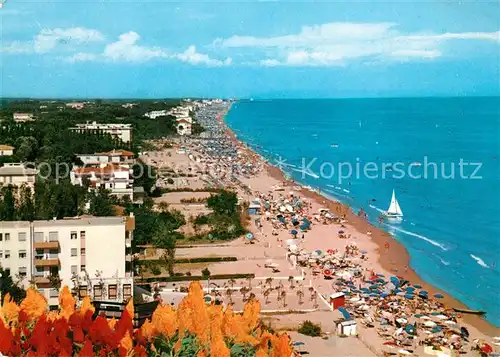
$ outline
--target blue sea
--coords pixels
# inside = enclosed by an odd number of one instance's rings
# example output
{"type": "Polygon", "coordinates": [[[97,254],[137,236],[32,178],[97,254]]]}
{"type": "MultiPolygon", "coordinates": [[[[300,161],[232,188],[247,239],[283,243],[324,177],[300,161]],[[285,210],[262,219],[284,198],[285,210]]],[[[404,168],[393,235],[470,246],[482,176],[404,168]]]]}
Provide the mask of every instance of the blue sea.
{"type": "Polygon", "coordinates": [[[226,118],[227,122],[239,138],[275,165],[279,166],[297,182],[320,189],[322,194],[348,204],[356,210],[363,208],[374,223],[388,207],[394,189],[404,215],[403,222],[387,224],[382,226],[405,245],[411,255],[411,267],[425,280],[449,293],[472,309],[486,310],[487,320],[500,327],[500,98],[392,98],[385,99],[256,100],[235,102],[226,118]]]}

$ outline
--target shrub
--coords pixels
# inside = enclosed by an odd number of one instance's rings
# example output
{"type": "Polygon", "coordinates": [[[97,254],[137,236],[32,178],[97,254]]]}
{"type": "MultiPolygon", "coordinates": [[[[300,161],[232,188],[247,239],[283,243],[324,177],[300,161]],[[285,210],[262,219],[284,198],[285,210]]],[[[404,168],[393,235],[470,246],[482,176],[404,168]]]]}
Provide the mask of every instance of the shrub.
{"type": "Polygon", "coordinates": [[[314,324],[314,323],[308,320],[305,320],[301,325],[298,330],[298,332],[304,335],[315,337],[320,336],[321,334],[321,328],[318,324],[314,324]]]}
{"type": "Polygon", "coordinates": [[[202,275],[202,276],[206,277],[210,276],[210,272],[208,268],[205,268],[201,271],[202,275]]]}
{"type": "Polygon", "coordinates": [[[152,265],[150,268],[151,273],[154,275],[160,275],[161,273],[161,269],[156,265],[152,265]]]}

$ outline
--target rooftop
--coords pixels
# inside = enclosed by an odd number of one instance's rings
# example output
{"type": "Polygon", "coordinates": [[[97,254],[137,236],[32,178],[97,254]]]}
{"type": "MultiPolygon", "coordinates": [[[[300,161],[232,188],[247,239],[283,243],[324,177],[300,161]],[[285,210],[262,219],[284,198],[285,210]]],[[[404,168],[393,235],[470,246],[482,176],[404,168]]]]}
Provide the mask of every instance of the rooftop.
{"type": "Polygon", "coordinates": [[[7,164],[2,167],[0,167],[0,176],[33,176],[38,174],[38,171],[34,169],[29,168],[25,168],[22,164],[7,164]]]}

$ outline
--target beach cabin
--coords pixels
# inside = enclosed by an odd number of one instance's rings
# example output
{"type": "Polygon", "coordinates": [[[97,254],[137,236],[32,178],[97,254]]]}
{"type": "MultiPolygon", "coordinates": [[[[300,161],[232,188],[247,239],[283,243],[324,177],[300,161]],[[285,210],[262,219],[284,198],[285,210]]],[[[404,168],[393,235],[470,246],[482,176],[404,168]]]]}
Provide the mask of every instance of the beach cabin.
{"type": "Polygon", "coordinates": [[[339,293],[334,293],[330,295],[330,304],[334,310],[338,309],[340,307],[344,307],[345,305],[345,294],[341,292],[337,292],[339,293]]]}
{"type": "Polygon", "coordinates": [[[254,200],[251,202],[250,203],[248,209],[248,214],[251,215],[257,215],[261,213],[261,208],[260,201],[254,200]]]}
{"type": "Polygon", "coordinates": [[[356,321],[352,320],[344,320],[346,321],[342,321],[337,324],[337,335],[350,336],[356,336],[357,334],[357,325],[356,321]]]}

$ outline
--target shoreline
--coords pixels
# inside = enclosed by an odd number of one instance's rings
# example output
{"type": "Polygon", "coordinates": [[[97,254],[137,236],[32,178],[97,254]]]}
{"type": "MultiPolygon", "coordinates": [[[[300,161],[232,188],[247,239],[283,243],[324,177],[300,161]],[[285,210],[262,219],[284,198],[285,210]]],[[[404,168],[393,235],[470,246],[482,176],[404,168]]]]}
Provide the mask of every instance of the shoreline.
{"type": "MultiPolygon", "coordinates": [[[[359,217],[354,213],[349,205],[334,200],[324,196],[317,192],[304,188],[302,184],[286,179],[285,174],[278,168],[270,164],[259,154],[248,147],[245,142],[241,141],[225,121],[225,117],[229,112],[233,104],[232,102],[225,112],[221,112],[217,119],[224,124],[226,135],[242,150],[247,151],[254,159],[259,160],[264,163],[265,169],[270,176],[282,183],[283,188],[293,189],[295,191],[294,187],[301,186],[300,194],[328,208],[333,212],[342,212],[346,213],[347,224],[360,234],[364,234],[369,231],[371,232],[370,238],[378,247],[378,254],[375,258],[385,270],[421,286],[428,291],[430,296],[439,293],[445,297],[439,301],[449,308],[468,309],[466,305],[446,292],[427,282],[420,277],[413,269],[410,265],[410,256],[405,246],[394,238],[391,234],[387,232],[363,218],[359,217]],[[389,248],[385,249],[386,242],[389,242],[389,248]]],[[[496,327],[484,318],[480,316],[468,314],[460,314],[462,320],[466,323],[474,327],[482,333],[491,337],[500,335],[500,328],[496,327]]]]}

